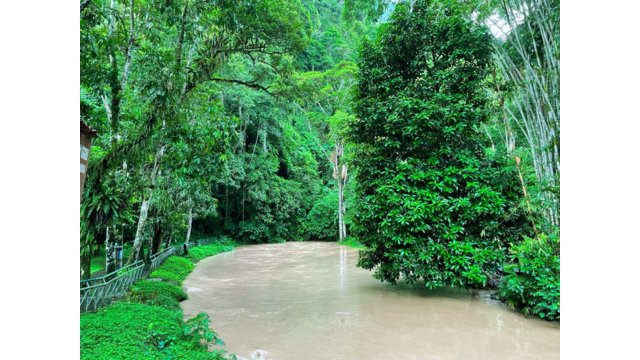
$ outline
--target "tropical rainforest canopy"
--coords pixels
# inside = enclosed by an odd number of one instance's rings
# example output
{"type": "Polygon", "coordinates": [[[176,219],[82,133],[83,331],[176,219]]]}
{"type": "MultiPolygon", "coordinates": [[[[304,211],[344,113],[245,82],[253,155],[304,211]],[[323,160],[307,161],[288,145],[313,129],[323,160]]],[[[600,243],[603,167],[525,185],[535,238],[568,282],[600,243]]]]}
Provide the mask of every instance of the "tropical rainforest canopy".
{"type": "Polygon", "coordinates": [[[385,281],[425,282],[426,286],[493,287],[508,304],[549,320],[559,319],[560,130],[560,5],[558,0],[415,0],[411,1],[325,0],[83,0],[80,9],[81,119],[96,130],[81,205],[80,252],[83,278],[92,277],[92,260],[101,249],[107,252],[101,263],[107,272],[115,270],[115,243],[130,246],[129,262],[150,257],[169,244],[184,244],[199,238],[225,236],[246,244],[317,240],[364,244],[358,265],[374,271],[375,277],[385,281]]]}

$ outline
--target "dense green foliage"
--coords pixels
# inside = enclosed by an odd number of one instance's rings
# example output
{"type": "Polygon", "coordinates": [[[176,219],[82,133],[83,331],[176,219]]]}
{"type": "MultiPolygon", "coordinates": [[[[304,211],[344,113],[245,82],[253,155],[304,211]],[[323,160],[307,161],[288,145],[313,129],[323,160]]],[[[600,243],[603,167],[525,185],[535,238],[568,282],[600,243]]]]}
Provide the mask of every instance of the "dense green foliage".
{"type": "Polygon", "coordinates": [[[149,257],[168,242],[186,240],[194,219],[215,215],[218,202],[211,188],[226,177],[225,168],[230,161],[231,145],[249,124],[225,109],[223,89],[243,87],[254,97],[262,97],[264,104],[273,106],[272,96],[285,94],[294,65],[294,56],[306,48],[310,31],[307,11],[298,0],[261,0],[252,2],[251,6],[232,1],[202,2],[194,3],[186,0],[168,1],[124,2],[95,0],[81,11],[81,118],[98,131],[99,137],[95,139],[81,209],[81,246],[84,277],[90,276],[90,258],[96,246],[133,241],[134,250],[128,261],[149,257]]]}
{"type": "Polygon", "coordinates": [[[191,260],[182,257],[174,256],[169,258],[157,269],[149,276],[152,278],[159,278],[170,281],[175,281],[181,283],[195,267],[195,266],[191,260]]]}
{"type": "MultiPolygon", "coordinates": [[[[80,318],[80,325],[81,335],[80,339],[81,359],[166,359],[173,358],[222,360],[224,352],[220,350],[209,352],[200,340],[205,339],[210,343],[223,344],[208,326],[208,316],[202,312],[195,318],[183,323],[181,310],[133,302],[119,302],[94,313],[83,314],[80,318]]],[[[159,290],[159,296],[166,298],[171,296],[172,292],[166,292],[159,290]]]]}
{"type": "MultiPolygon", "coordinates": [[[[336,241],[363,249],[358,264],[383,281],[425,281],[427,286],[485,287],[500,283],[500,296],[512,306],[547,319],[559,319],[559,252],[548,252],[559,236],[559,216],[559,0],[499,1],[274,0],[195,2],[187,0],[112,1],[92,0],[80,12],[80,118],[99,132],[93,143],[81,208],[80,256],[83,278],[106,266],[114,270],[114,243],[125,244],[127,261],[146,260],[169,245],[188,243],[201,238],[224,236],[244,244],[275,243],[287,241],[336,241]],[[492,37],[485,25],[491,16],[506,18],[514,31],[501,38],[492,37]],[[512,17],[519,13],[528,14],[523,22],[512,17]]],[[[193,247],[186,258],[172,257],[151,276],[180,283],[193,269],[193,262],[232,248],[221,244],[193,247]]],[[[142,302],[174,309],[179,299],[162,286],[144,283],[131,293],[142,302]]]]}
{"type": "Polygon", "coordinates": [[[418,0],[411,11],[408,4],[398,4],[388,24],[383,25],[374,43],[365,42],[361,52],[355,108],[357,119],[350,123],[350,140],[357,146],[353,162],[358,168],[357,200],[353,227],[355,235],[367,248],[361,254],[358,265],[367,269],[374,269],[378,279],[394,282],[401,276],[411,283],[423,278],[428,287],[451,285],[466,287],[483,287],[505,258],[504,249],[526,227],[515,208],[518,199],[516,177],[501,164],[501,158],[485,156],[483,137],[478,128],[487,118],[487,98],[481,86],[491,67],[491,40],[485,28],[476,25],[452,2],[430,3],[418,0]]]}
{"type": "Polygon", "coordinates": [[[321,199],[315,203],[308,215],[306,231],[310,234],[308,238],[311,240],[330,241],[336,239],[337,218],[338,206],[338,194],[334,192],[329,192],[321,199]]]}
{"type": "Polygon", "coordinates": [[[187,241],[193,232],[207,236],[225,234],[245,243],[260,243],[310,239],[316,235],[309,231],[309,213],[330,189],[337,190],[332,169],[327,158],[335,141],[335,125],[351,113],[348,97],[357,49],[362,38],[373,34],[375,18],[384,7],[383,1],[373,7],[366,2],[343,3],[337,0],[260,0],[247,7],[231,1],[192,3],[185,0],[124,3],[97,0],[89,4],[81,13],[81,118],[99,132],[94,142],[82,204],[82,262],[86,277],[90,275],[91,255],[96,247],[115,243],[134,243],[129,260],[146,259],[168,242],[187,241]]]}
{"type": "MultiPolygon", "coordinates": [[[[184,322],[179,302],[188,299],[187,294],[178,286],[164,281],[140,280],[131,287],[124,299],[94,313],[81,314],[81,359],[170,359],[174,358],[185,359],[205,359],[218,360],[225,359],[223,350],[207,351],[207,344],[225,345],[209,326],[210,320],[207,314],[201,312],[195,317],[184,322]]],[[[191,260],[176,256],[167,259],[162,266],[153,273],[152,277],[160,278],[166,281],[174,281],[181,283],[195,267],[191,260]]],[[[192,250],[201,249],[197,256],[197,260],[233,249],[233,245],[214,244],[192,248],[192,250]]]]}
{"type": "Polygon", "coordinates": [[[344,60],[355,61],[358,47],[362,37],[370,36],[374,28],[371,23],[379,16],[384,8],[385,1],[378,1],[380,6],[370,7],[370,1],[347,1],[342,4],[340,0],[303,0],[302,3],[309,13],[309,21],[312,31],[307,48],[297,56],[298,67],[303,71],[326,71],[344,60]]]}
{"type": "Polygon", "coordinates": [[[161,306],[170,309],[175,310],[179,308],[179,302],[188,298],[186,294],[181,288],[173,284],[158,281],[140,280],[129,289],[129,297],[140,303],[161,306]]]}
{"type": "Polygon", "coordinates": [[[518,308],[527,315],[532,314],[548,320],[560,320],[560,242],[559,237],[542,235],[537,238],[527,238],[521,243],[511,248],[511,263],[505,266],[506,275],[500,287],[499,296],[511,307],[518,308]]]}
{"type": "Polygon", "coordinates": [[[205,258],[221,253],[231,251],[234,249],[233,245],[211,244],[213,245],[205,245],[192,248],[188,253],[187,258],[191,259],[193,262],[197,262],[205,258]]]}
{"type": "MultiPolygon", "coordinates": [[[[196,230],[208,234],[224,234],[244,243],[261,243],[310,240],[337,240],[337,211],[322,213],[318,211],[326,202],[325,198],[329,192],[337,192],[337,185],[329,159],[340,125],[352,113],[348,94],[353,82],[355,51],[362,37],[371,33],[375,26],[362,17],[346,23],[341,20],[341,6],[338,1],[304,0],[303,5],[309,12],[312,32],[307,48],[297,56],[297,71],[292,76],[293,85],[288,89],[287,96],[277,99],[244,87],[233,85],[224,88],[224,113],[239,119],[240,123],[236,128],[237,140],[226,154],[224,174],[212,189],[213,196],[218,199],[218,213],[194,222],[196,230]],[[312,57],[314,47],[327,52],[322,58],[312,57]],[[334,234],[330,234],[329,224],[334,224],[334,234]],[[328,215],[328,219],[319,219],[318,215],[328,215]]],[[[229,70],[241,75],[248,64],[233,62],[229,70]]]]}

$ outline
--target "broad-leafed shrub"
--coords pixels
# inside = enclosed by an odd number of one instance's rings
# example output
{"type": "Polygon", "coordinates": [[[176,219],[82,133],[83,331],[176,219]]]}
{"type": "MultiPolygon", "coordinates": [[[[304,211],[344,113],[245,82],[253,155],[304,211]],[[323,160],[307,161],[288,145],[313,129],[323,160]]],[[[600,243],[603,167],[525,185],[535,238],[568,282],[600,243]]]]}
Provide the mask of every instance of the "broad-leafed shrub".
{"type": "Polygon", "coordinates": [[[81,328],[80,347],[81,359],[188,359],[199,359],[218,360],[225,359],[222,355],[224,351],[207,352],[207,343],[223,344],[217,336],[208,326],[210,321],[206,313],[201,313],[193,319],[184,322],[181,310],[170,310],[163,307],[129,302],[120,302],[111,305],[95,313],[88,313],[81,315],[81,328]]]}
{"type": "Polygon", "coordinates": [[[560,320],[560,237],[541,235],[537,238],[527,238],[520,244],[511,248],[511,264],[507,265],[504,270],[507,274],[503,279],[498,295],[511,307],[520,309],[526,315],[535,315],[548,320],[560,320]]]}

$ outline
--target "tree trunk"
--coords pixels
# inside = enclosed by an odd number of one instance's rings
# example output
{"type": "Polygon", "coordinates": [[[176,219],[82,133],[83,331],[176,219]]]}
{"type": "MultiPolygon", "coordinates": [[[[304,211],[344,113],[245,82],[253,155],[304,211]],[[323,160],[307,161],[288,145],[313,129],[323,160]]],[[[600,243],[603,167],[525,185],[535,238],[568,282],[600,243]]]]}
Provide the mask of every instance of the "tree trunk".
{"type": "Polygon", "coordinates": [[[162,249],[162,247],[166,233],[165,232],[161,227],[159,231],[160,232],[160,236],[158,237],[158,241],[156,246],[155,253],[159,253],[162,249]]]}
{"type": "Polygon", "coordinates": [[[164,233],[159,221],[156,222],[156,227],[153,238],[152,247],[152,254],[157,254],[161,249],[161,243],[163,239],[164,233]]]}
{"type": "Polygon", "coordinates": [[[346,186],[347,178],[347,167],[344,163],[342,166],[342,171],[340,175],[340,179],[339,180],[341,184],[339,191],[340,191],[339,197],[340,211],[340,221],[342,240],[343,242],[347,236],[346,230],[345,217],[345,211],[346,209],[344,197],[344,190],[346,186]]]}
{"type": "Polygon", "coordinates": [[[133,246],[132,245],[132,250],[127,263],[129,264],[134,262],[135,260],[139,258],[139,254],[143,239],[144,229],[148,215],[148,211],[152,193],[153,192],[149,191],[149,195],[143,201],[141,206],[139,219],[133,246]]]}
{"type": "Polygon", "coordinates": [[[339,177],[337,180],[338,181],[338,185],[339,203],[338,201],[339,210],[338,208],[339,221],[338,225],[339,229],[339,240],[341,243],[344,239],[343,228],[342,223],[343,225],[342,201],[343,201],[342,197],[343,191],[342,185],[342,181],[339,177]]]}
{"type": "Polygon", "coordinates": [[[342,139],[337,139],[335,145],[335,151],[329,159],[332,164],[334,171],[334,177],[338,183],[338,193],[339,197],[338,206],[339,224],[338,222],[339,234],[339,241],[341,242],[346,239],[345,212],[344,197],[344,189],[347,179],[347,168],[345,164],[340,164],[340,159],[344,153],[344,147],[342,139]]]}
{"type": "Polygon", "coordinates": [[[185,242],[185,245],[188,245],[189,243],[192,227],[193,214],[192,209],[193,208],[190,208],[189,215],[189,220],[188,229],[185,242]]]}
{"type": "MultiPolygon", "coordinates": [[[[343,164],[341,173],[340,171],[340,158],[344,153],[344,148],[343,139],[338,138],[334,146],[334,152],[329,156],[314,135],[309,119],[307,118],[308,127],[311,135],[319,148],[325,155],[332,165],[333,171],[333,176],[338,182],[338,187],[339,201],[338,205],[339,215],[339,221],[338,225],[339,231],[339,240],[342,241],[346,238],[346,226],[344,222],[345,207],[344,202],[344,189],[347,179],[347,167],[343,164]]],[[[297,105],[300,110],[305,111],[298,105],[297,105]]]]}
{"type": "Polygon", "coordinates": [[[144,260],[146,264],[150,264],[151,262],[151,256],[153,255],[153,251],[154,247],[153,245],[155,234],[155,230],[154,228],[150,230],[150,231],[154,232],[151,234],[147,234],[147,251],[144,257],[144,260]]]}
{"type": "Polygon", "coordinates": [[[115,233],[112,237],[112,226],[107,226],[106,230],[105,247],[105,274],[111,273],[116,270],[115,255],[115,251],[113,241],[115,238],[115,233]]]}
{"type": "Polygon", "coordinates": [[[81,252],[81,256],[80,258],[81,266],[81,279],[89,279],[91,275],[91,260],[92,256],[90,251],[81,252]]]}
{"type": "Polygon", "coordinates": [[[144,199],[141,206],[139,219],[133,246],[127,264],[131,264],[137,259],[139,259],[139,254],[143,243],[144,231],[147,219],[150,202],[153,196],[153,191],[155,187],[160,161],[164,151],[164,145],[161,145],[156,155],[153,169],[151,175],[151,187],[147,191],[147,195],[144,199]]]}
{"type": "Polygon", "coordinates": [[[266,125],[265,128],[263,135],[263,150],[266,155],[267,152],[267,134],[266,125]]]}
{"type": "Polygon", "coordinates": [[[242,183],[242,219],[243,226],[244,225],[245,217],[245,195],[244,180],[242,183]]]}
{"type": "MultiPolygon", "coordinates": [[[[117,58],[115,53],[116,49],[112,44],[109,53],[110,65],[108,82],[111,88],[111,106],[107,106],[106,98],[103,94],[103,99],[112,131],[112,143],[119,132],[119,121],[120,107],[123,93],[126,87],[129,73],[134,42],[134,0],[130,0],[129,11],[130,25],[126,51],[124,55],[125,61],[121,80],[118,79],[119,74],[117,58]]],[[[116,30],[115,25],[116,21],[113,10],[110,16],[108,35],[108,39],[112,40],[116,30]]],[[[115,8],[116,5],[113,0],[111,2],[111,8],[115,8]]]]}

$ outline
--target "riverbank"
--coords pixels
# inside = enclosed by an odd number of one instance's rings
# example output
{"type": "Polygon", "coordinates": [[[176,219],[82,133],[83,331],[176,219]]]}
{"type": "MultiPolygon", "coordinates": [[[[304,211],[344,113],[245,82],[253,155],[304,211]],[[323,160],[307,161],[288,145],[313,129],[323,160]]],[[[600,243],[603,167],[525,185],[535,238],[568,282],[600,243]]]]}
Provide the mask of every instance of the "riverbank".
{"type": "Polygon", "coordinates": [[[94,313],[81,314],[81,332],[80,345],[81,359],[163,359],[172,358],[220,360],[224,358],[225,350],[207,351],[207,344],[224,344],[209,327],[209,316],[202,312],[188,320],[183,320],[183,312],[179,303],[188,298],[179,285],[195,267],[195,263],[205,258],[233,250],[235,244],[215,243],[192,248],[186,256],[174,256],[167,259],[164,264],[152,273],[149,280],[140,280],[131,287],[124,298],[94,313]]]}

